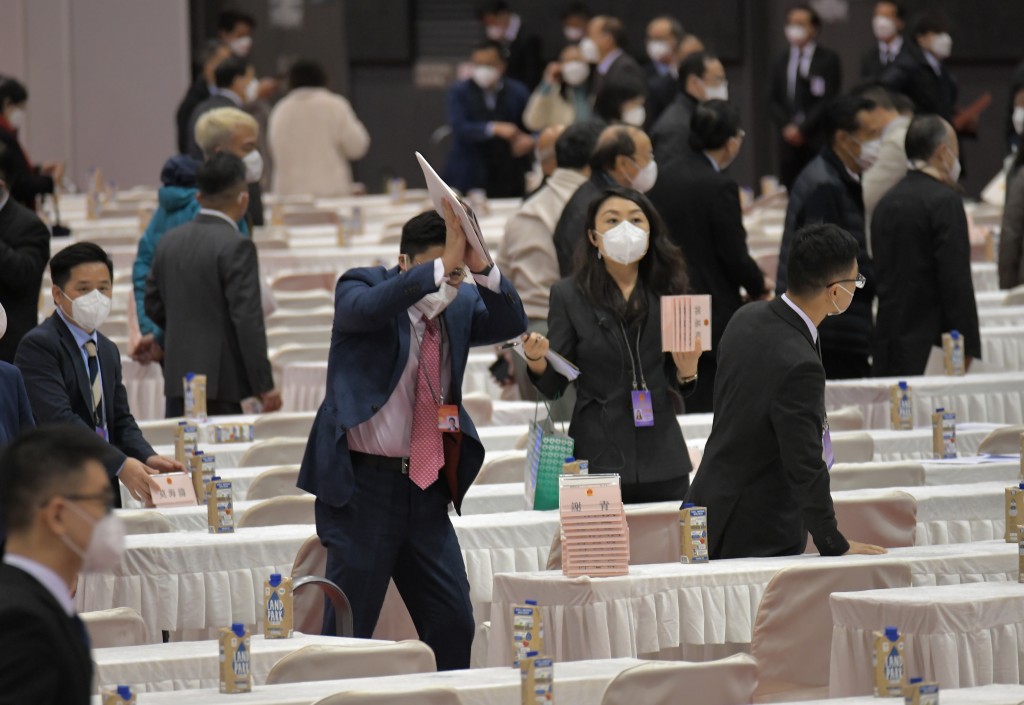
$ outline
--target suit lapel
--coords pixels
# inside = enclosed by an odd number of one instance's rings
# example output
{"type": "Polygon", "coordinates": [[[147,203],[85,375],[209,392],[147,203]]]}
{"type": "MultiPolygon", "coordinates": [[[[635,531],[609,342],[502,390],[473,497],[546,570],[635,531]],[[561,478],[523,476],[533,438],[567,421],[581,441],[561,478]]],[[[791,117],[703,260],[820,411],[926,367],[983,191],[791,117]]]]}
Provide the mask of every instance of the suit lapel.
{"type": "MultiPolygon", "coordinates": [[[[396,318],[395,323],[397,330],[399,346],[397,361],[389,381],[388,392],[389,396],[397,386],[400,379],[408,362],[410,347],[410,337],[411,323],[406,309],[396,318]]],[[[385,272],[385,281],[397,275],[400,270],[396,267],[385,272]]]]}
{"type": "MultiPolygon", "coordinates": [[[[82,399],[87,410],[92,410],[92,395],[87,371],[81,353],[71,332],[58,314],[54,313],[52,317],[60,339],[71,360],[82,399]]],[[[93,425],[93,414],[89,412],[89,423],[93,425]]]]}

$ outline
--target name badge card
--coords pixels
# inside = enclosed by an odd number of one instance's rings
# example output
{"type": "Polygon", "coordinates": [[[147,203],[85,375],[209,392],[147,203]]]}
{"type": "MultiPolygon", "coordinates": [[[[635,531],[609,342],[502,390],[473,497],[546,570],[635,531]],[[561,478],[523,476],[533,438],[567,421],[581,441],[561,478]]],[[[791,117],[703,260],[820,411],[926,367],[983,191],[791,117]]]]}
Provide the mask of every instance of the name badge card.
{"type": "Polygon", "coordinates": [[[458,408],[456,405],[442,405],[438,407],[438,428],[444,432],[455,433],[460,430],[460,426],[458,408]]]}
{"type": "Polygon", "coordinates": [[[650,427],[654,425],[653,411],[650,391],[644,390],[633,390],[631,394],[632,398],[633,419],[636,427],[650,427]]]}
{"type": "Polygon", "coordinates": [[[693,352],[699,341],[702,352],[711,351],[711,297],[706,295],[661,296],[662,347],[664,352],[693,352]]]}
{"type": "Polygon", "coordinates": [[[197,502],[193,481],[188,473],[166,473],[150,476],[152,506],[159,507],[196,506],[197,502]]]}

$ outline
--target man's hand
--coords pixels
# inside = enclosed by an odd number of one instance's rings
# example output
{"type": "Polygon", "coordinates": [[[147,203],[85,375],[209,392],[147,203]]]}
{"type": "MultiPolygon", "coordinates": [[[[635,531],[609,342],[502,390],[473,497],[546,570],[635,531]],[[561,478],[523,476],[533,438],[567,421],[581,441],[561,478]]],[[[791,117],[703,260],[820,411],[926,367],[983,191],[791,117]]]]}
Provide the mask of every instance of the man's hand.
{"type": "Polygon", "coordinates": [[[784,127],[782,131],[782,136],[785,142],[791,146],[795,147],[799,147],[804,144],[805,139],[799,127],[794,124],[789,124],[784,127]]]}
{"type": "Polygon", "coordinates": [[[118,476],[121,483],[125,485],[134,498],[148,505],[151,501],[152,488],[150,476],[158,474],[157,470],[148,467],[136,459],[128,458],[125,462],[118,476]]]}
{"type": "Polygon", "coordinates": [[[174,459],[156,455],[148,457],[146,463],[147,467],[160,473],[179,472],[184,472],[186,469],[183,464],[174,459]]]}
{"type": "Polygon", "coordinates": [[[153,362],[158,362],[163,359],[163,350],[152,334],[145,334],[139,341],[131,354],[132,359],[137,362],[144,365],[153,362]]]}
{"type": "Polygon", "coordinates": [[[520,133],[511,141],[511,150],[512,156],[518,158],[529,154],[533,151],[535,144],[534,138],[530,135],[524,133],[520,133]]]}
{"type": "Polygon", "coordinates": [[[520,132],[518,127],[514,123],[497,121],[492,123],[493,135],[509,141],[513,141],[520,132]]]}
{"type": "Polygon", "coordinates": [[[879,546],[853,541],[849,541],[850,547],[848,551],[843,555],[879,555],[887,553],[887,549],[879,546]]]}
{"type": "Polygon", "coordinates": [[[467,245],[467,239],[460,220],[456,215],[451,203],[446,199],[443,204],[443,215],[446,226],[446,239],[444,251],[441,257],[445,273],[449,274],[454,270],[462,267],[465,260],[467,245]]]}
{"type": "Polygon", "coordinates": [[[264,413],[277,411],[282,408],[283,401],[280,393],[277,389],[273,389],[260,395],[264,413]]]}

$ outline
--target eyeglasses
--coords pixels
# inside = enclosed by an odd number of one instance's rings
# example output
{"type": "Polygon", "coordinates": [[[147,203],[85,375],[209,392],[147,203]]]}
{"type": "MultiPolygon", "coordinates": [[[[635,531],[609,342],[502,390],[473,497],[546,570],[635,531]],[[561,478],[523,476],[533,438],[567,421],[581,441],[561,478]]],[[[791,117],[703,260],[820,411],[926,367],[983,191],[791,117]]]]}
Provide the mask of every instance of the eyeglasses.
{"type": "Polygon", "coordinates": [[[858,274],[856,279],[850,279],[838,280],[825,285],[825,289],[837,284],[850,283],[854,283],[856,289],[863,289],[866,283],[866,277],[862,274],[858,274]]]}
{"type": "Polygon", "coordinates": [[[102,503],[105,513],[110,513],[114,506],[114,496],[110,490],[89,495],[79,494],[74,494],[60,495],[65,499],[73,501],[90,501],[102,503]]]}

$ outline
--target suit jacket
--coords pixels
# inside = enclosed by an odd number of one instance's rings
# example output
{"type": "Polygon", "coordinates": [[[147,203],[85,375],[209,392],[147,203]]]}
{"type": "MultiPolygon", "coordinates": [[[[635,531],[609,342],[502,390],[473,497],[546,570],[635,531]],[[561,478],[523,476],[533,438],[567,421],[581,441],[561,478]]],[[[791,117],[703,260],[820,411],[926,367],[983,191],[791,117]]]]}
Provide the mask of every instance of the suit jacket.
{"type": "Polygon", "coordinates": [[[13,199],[33,211],[37,208],[37,197],[44,194],[52,194],[54,190],[54,183],[52,177],[42,174],[37,166],[31,164],[20,143],[17,131],[11,131],[0,125],[0,146],[4,147],[9,155],[11,172],[8,176],[7,186],[13,199]]]}
{"type": "Polygon", "coordinates": [[[808,530],[821,555],[841,555],[850,548],[837,526],[822,445],[825,373],[806,323],[780,297],[769,302],[756,302],[739,309],[727,328],[718,347],[714,422],[701,463],[686,500],[708,508],[709,551],[712,559],[800,554],[804,550],[808,530]]]}
{"type": "Polygon", "coordinates": [[[204,75],[200,73],[185,94],[176,112],[177,143],[179,154],[189,154],[190,147],[194,142],[192,115],[196,107],[211,96],[208,84],[204,75]]]}
{"type": "MultiPolygon", "coordinates": [[[[577,397],[568,434],[575,440],[575,456],[589,460],[592,473],[619,473],[623,484],[653,483],[688,477],[692,467],[681,429],[675,418],[676,402],[681,393],[672,359],[662,350],[660,300],[656,294],[648,293],[648,313],[640,331],[639,349],[637,353],[636,329],[624,324],[629,339],[628,350],[617,314],[592,304],[573,277],[559,281],[552,289],[548,325],[550,348],[578,366],[582,374],[576,381],[577,397]],[[635,428],[631,397],[633,376],[630,355],[637,355],[653,401],[654,427],[635,428]]],[[[549,365],[542,377],[531,376],[537,389],[548,399],[559,398],[569,382],[549,365]]],[[[691,383],[685,390],[690,392],[695,386],[691,383]]]]}
{"type": "Polygon", "coordinates": [[[821,145],[823,138],[823,121],[827,105],[840,91],[842,81],[840,60],[838,54],[818,43],[811,58],[807,78],[801,77],[798,70],[794,98],[790,99],[788,93],[788,73],[790,50],[786,49],[778,58],[772,70],[770,96],[770,115],[779,129],[791,123],[797,124],[813,149],[821,145]]]}
{"type": "Polygon", "coordinates": [[[597,94],[603,85],[609,84],[620,85],[624,84],[646,86],[646,76],[644,70],[634,57],[624,52],[613,61],[604,75],[596,74],[592,87],[593,95],[597,94]]]}
{"type": "MultiPolygon", "coordinates": [[[[71,332],[58,314],[54,314],[23,337],[14,362],[23,375],[36,422],[41,425],[51,423],[73,423],[95,430],[88,373],[78,346],[71,332]]],[[[98,332],[98,355],[102,381],[103,403],[111,453],[105,465],[112,482],[116,484],[116,475],[128,456],[143,462],[156,453],[143,436],[129,408],[126,390],[122,381],[121,355],[115,344],[98,332]]]]}
{"type": "Polygon", "coordinates": [[[555,228],[554,240],[561,278],[572,274],[574,266],[574,258],[579,241],[585,237],[587,211],[592,201],[610,187],[617,185],[612,178],[603,172],[596,172],[576,190],[565,206],[555,228]]]}
{"type": "Polygon", "coordinates": [[[882,62],[877,41],[872,44],[872,48],[865,52],[862,58],[860,75],[863,82],[870,83],[878,83],[886,68],[890,66],[904,54],[907,48],[907,41],[905,40],[895,58],[884,64],[882,62]]]}
{"type": "Polygon", "coordinates": [[[940,64],[940,73],[936,74],[925,57],[924,52],[915,42],[907,41],[898,59],[883,71],[880,80],[883,85],[905,95],[913,101],[916,114],[936,114],[948,121],[952,120],[958,93],[958,86],[944,64],[940,64]]]}
{"type": "MultiPolygon", "coordinates": [[[[0,426],[0,449],[11,441],[21,432],[35,427],[32,411],[24,381],[20,372],[14,365],[0,361],[0,426]]],[[[0,525],[0,535],[2,535],[2,525],[0,525]]]]}
{"type": "Polygon", "coordinates": [[[1006,187],[1006,196],[1000,231],[998,250],[998,265],[999,287],[1003,289],[1010,289],[1024,283],[1024,169],[1018,169],[1009,174],[1006,187]]]}
{"type": "MultiPolygon", "coordinates": [[[[354,482],[346,432],[373,417],[391,397],[407,364],[410,347],[409,309],[426,294],[436,291],[433,262],[427,262],[402,273],[397,267],[389,270],[383,267],[359,268],[345,272],[336,286],[335,311],[328,365],[326,396],[316,415],[300,469],[298,487],[314,495],[327,506],[344,507],[352,497],[354,482]]],[[[519,297],[512,285],[502,276],[500,294],[481,286],[460,285],[456,299],[441,314],[451,353],[450,403],[458,405],[462,439],[457,478],[457,496],[452,498],[457,509],[483,463],[484,450],[471,419],[462,406],[461,388],[470,347],[495,344],[523,333],[528,325],[519,297]]]]}
{"type": "Polygon", "coordinates": [[[38,300],[42,278],[50,252],[50,233],[40,219],[30,210],[19,203],[12,197],[0,211],[0,299],[8,318],[7,332],[0,340],[0,361],[12,362],[19,342],[25,333],[38,324],[38,300]]]}
{"type": "Polygon", "coordinates": [[[93,670],[91,657],[81,623],[69,617],[51,593],[31,575],[16,567],[0,563],[0,632],[8,642],[6,648],[0,650],[0,700],[6,703],[33,703],[37,705],[87,705],[91,698],[93,670]]]}
{"type": "Polygon", "coordinates": [[[543,74],[544,64],[542,56],[542,44],[539,36],[526,34],[521,30],[513,41],[503,44],[506,52],[506,75],[526,86],[529,90],[533,90],[539,83],[543,74]]]}
{"type": "Polygon", "coordinates": [[[689,141],[690,127],[692,115],[698,103],[693,97],[684,92],[679,92],[671,103],[659,117],[651,129],[650,134],[656,160],[660,165],[674,158],[681,158],[690,153],[689,141]]]}
{"type": "Polygon", "coordinates": [[[647,65],[646,129],[650,131],[660,116],[673,102],[680,93],[678,79],[670,73],[666,74],[659,73],[652,63],[647,65]]]}
{"type": "Polygon", "coordinates": [[[729,174],[716,171],[705,154],[688,149],[688,154],[659,163],[659,179],[649,196],[668,227],[670,236],[683,252],[686,261],[691,291],[696,294],[710,294],[712,298],[712,344],[715,348],[730,319],[743,303],[739,292],[742,286],[752,298],[760,298],[765,291],[764,275],[749,254],[739,198],[739,186],[729,174]]]}
{"type": "Polygon", "coordinates": [[[465,193],[473,189],[483,188],[489,197],[523,197],[525,190],[525,175],[532,161],[532,156],[513,157],[508,140],[487,134],[487,123],[492,122],[511,122],[525,132],[522,116],[529,98],[529,90],[521,83],[506,76],[497,92],[494,110],[487,106],[483,90],[470,79],[453,85],[448,94],[448,117],[452,132],[452,144],[448,159],[443,171],[443,178],[449,185],[465,193]]]}
{"type": "Polygon", "coordinates": [[[957,328],[964,337],[966,354],[980,358],[981,343],[972,276],[967,222],[960,196],[952,188],[919,171],[912,171],[882,198],[874,212],[872,238],[876,267],[878,304],[872,372],[878,376],[922,375],[932,346],[941,346],[941,334],[957,328]]]}
{"type": "Polygon", "coordinates": [[[164,360],[165,396],[183,397],[182,379],[189,371],[207,375],[207,397],[223,402],[234,402],[272,390],[274,386],[271,366],[267,356],[267,345],[260,294],[259,268],[255,244],[224,219],[201,213],[196,219],[167,233],[158,244],[146,286],[145,304],[147,315],[165,331],[164,360]]]}

